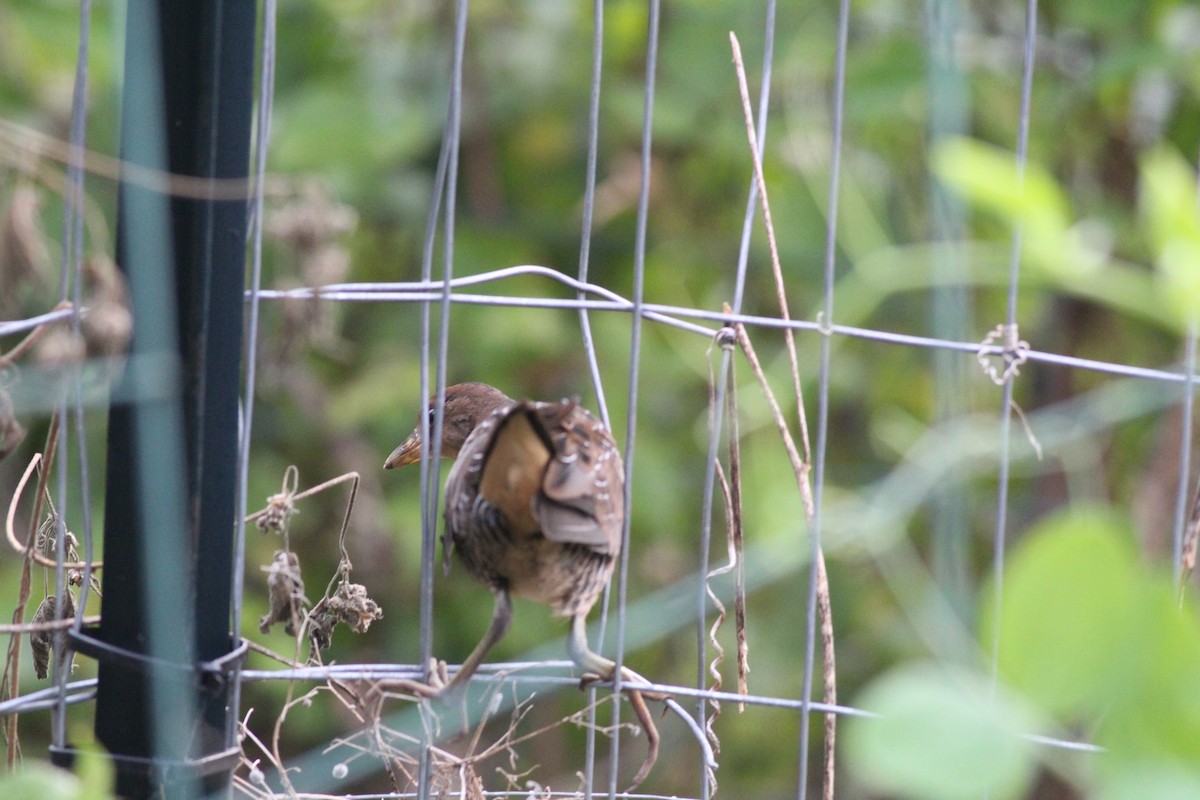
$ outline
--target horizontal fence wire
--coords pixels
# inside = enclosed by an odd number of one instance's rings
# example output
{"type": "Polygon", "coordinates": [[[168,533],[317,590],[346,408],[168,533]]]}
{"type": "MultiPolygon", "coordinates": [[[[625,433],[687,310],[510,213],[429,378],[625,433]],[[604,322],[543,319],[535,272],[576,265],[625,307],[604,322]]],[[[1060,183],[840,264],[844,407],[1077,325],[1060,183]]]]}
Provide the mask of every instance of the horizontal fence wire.
{"type": "MultiPolygon", "coordinates": [[[[582,282],[551,268],[538,265],[519,265],[452,280],[451,303],[500,307],[632,312],[632,301],[604,287],[582,282]],[[507,295],[471,294],[456,289],[498,281],[517,275],[535,275],[605,298],[596,300],[507,295]]],[[[646,320],[709,338],[715,336],[720,326],[737,323],[753,328],[781,330],[785,329],[920,348],[947,350],[968,354],[1001,357],[1009,352],[1005,346],[984,341],[970,342],[801,319],[791,319],[649,302],[642,303],[642,314],[646,320]],[[713,328],[689,321],[699,319],[717,324],[713,328]]],[[[425,303],[441,297],[442,281],[384,283],[375,282],[332,284],[327,286],[261,290],[259,297],[265,300],[307,299],[342,302],[425,303]]],[[[1030,348],[1020,351],[1027,361],[1168,383],[1187,384],[1188,372],[1183,365],[1150,367],[1085,358],[1030,348]]]]}

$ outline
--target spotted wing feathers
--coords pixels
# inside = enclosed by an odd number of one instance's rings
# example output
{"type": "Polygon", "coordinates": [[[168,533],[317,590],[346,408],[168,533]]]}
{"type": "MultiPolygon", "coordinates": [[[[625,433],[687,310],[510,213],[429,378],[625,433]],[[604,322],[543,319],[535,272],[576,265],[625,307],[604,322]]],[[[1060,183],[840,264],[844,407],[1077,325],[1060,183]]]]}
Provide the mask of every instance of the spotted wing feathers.
{"type": "Polygon", "coordinates": [[[520,402],[492,417],[486,447],[473,434],[460,455],[478,464],[473,483],[481,498],[504,515],[514,534],[541,532],[550,541],[583,545],[602,553],[615,555],[620,549],[624,515],[623,470],[616,446],[603,424],[572,400],[559,403],[520,402]]]}

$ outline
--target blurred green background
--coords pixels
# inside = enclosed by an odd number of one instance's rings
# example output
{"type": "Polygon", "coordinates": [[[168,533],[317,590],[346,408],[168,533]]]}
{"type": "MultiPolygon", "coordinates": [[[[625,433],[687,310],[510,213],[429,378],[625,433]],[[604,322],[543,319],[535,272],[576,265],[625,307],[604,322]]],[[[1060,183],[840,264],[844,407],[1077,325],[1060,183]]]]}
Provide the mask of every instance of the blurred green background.
{"type": "MultiPolygon", "coordinates": [[[[833,338],[825,522],[842,702],[875,704],[907,724],[850,730],[840,763],[838,797],[1107,797],[1199,797],[1200,701],[1178,690],[1200,679],[1200,639],[1191,596],[1175,611],[1169,577],[1180,442],[1179,386],[1038,362],[1023,366],[1014,393],[1028,425],[1014,421],[1008,531],[1015,548],[999,634],[991,626],[1000,392],[967,354],[838,337],[833,338]],[[1104,757],[1012,744],[1011,729],[1099,742],[1111,748],[1104,757]],[[988,678],[993,633],[999,637],[1005,691],[992,692],[988,678]],[[1084,646],[1113,648],[1110,657],[1076,657],[1084,646]],[[1069,646],[1055,630],[1094,631],[1069,646]],[[991,713],[953,715],[979,698],[991,713]],[[1042,620],[1052,634],[1022,629],[1042,620]]],[[[976,342],[1004,318],[1012,224],[1025,230],[1017,321],[1034,350],[1152,368],[1178,363],[1186,324],[1200,303],[1194,160],[1200,141],[1200,8],[1172,0],[1050,0],[1040,3],[1026,189],[1014,179],[1025,3],[864,0],[851,8],[834,321],[843,325],[976,342]]],[[[264,287],[280,289],[339,281],[416,281],[445,113],[453,7],[445,2],[295,0],[280,7],[264,287]]],[[[414,425],[419,408],[418,304],[264,301],[249,498],[257,509],[295,463],[303,489],[352,470],[363,475],[348,542],[355,575],[385,612],[364,636],[339,630],[327,658],[343,663],[417,660],[420,541],[417,470],[383,474],[382,459],[414,425]]],[[[592,6],[582,2],[477,0],[468,21],[454,273],[464,276],[518,263],[577,271],[585,170],[592,6]]],[[[731,298],[751,165],[727,34],[738,33],[756,99],[765,10],[758,4],[697,0],[663,5],[644,292],[647,301],[718,311],[731,298]]],[[[697,570],[710,355],[708,338],[646,322],[641,354],[629,593],[632,604],[675,586],[687,603],[631,605],[630,631],[667,630],[626,660],[657,682],[695,684],[694,574],[697,570]]],[[[836,31],[834,2],[780,5],[765,170],[792,316],[812,321],[821,307],[836,31]]],[[[760,391],[742,359],[737,360],[749,582],[750,691],[795,699],[802,677],[808,541],[795,481],[760,391]]],[[[607,2],[591,281],[631,296],[647,25],[644,2],[607,2]]],[[[456,304],[450,314],[449,379],[490,381],[514,396],[594,398],[575,312],[456,304]]],[[[74,1],[8,0],[0,7],[0,117],[66,139],[80,16],[74,1]]],[[[796,795],[798,720],[794,712],[727,705],[718,723],[721,796],[771,798],[796,795]]],[[[62,211],[57,165],[15,145],[9,133],[0,139],[0,208],[25,184],[38,187],[45,263],[9,290],[7,319],[52,307],[62,211]]],[[[88,145],[100,153],[116,152],[123,4],[94,4],[88,145]]],[[[490,615],[490,595],[457,568],[436,578],[434,653],[457,662],[474,646],[490,615]]],[[[336,489],[302,502],[291,535],[313,598],[333,572],[346,491],[336,489]]],[[[624,442],[631,320],[612,312],[591,315],[616,440],[624,442]]],[[[583,730],[565,725],[528,743],[515,770],[559,791],[578,786],[583,730]]],[[[644,789],[690,796],[700,792],[699,757],[686,729],[664,718],[664,754],[644,789]]],[[[328,695],[290,715],[282,733],[286,751],[298,754],[356,728],[328,695]]],[[[249,530],[243,633],[289,653],[286,635],[256,633],[266,602],[265,565],[279,542],[249,530]]],[[[516,623],[491,660],[509,660],[564,633],[543,608],[517,601],[516,623]]],[[[756,220],[744,311],[778,317],[766,240],[756,220]]],[[[46,408],[16,409],[31,436],[0,465],[3,499],[45,435],[46,408]]],[[[776,392],[792,407],[782,335],[766,328],[750,330],[776,392]]],[[[87,185],[100,222],[89,229],[89,249],[111,253],[114,185],[98,176],[87,185]]],[[[268,736],[286,687],[253,684],[242,697],[255,731],[268,736]]],[[[807,415],[815,423],[819,335],[797,336],[807,415]]],[[[565,287],[528,275],[472,291],[567,299],[565,287]]],[[[573,691],[538,700],[526,724],[531,730],[579,709],[585,697],[573,691]]],[[[24,755],[41,759],[49,733],[45,714],[21,719],[24,755]]],[[[93,465],[104,463],[104,409],[92,409],[88,424],[93,465]]],[[[0,558],[0,596],[16,603],[19,557],[0,558]]],[[[820,719],[814,717],[809,783],[819,786],[820,719]]],[[[89,706],[70,711],[75,738],[90,736],[89,706]]],[[[487,788],[504,788],[495,761],[480,767],[487,788]]],[[[725,562],[718,507],[711,563],[725,562]]],[[[104,471],[95,468],[92,491],[99,521],[104,471]]],[[[622,760],[635,763],[644,744],[625,739],[622,760]]],[[[41,688],[26,662],[22,690],[41,688]]],[[[731,622],[718,635],[732,657],[731,622]]],[[[387,788],[382,779],[337,791],[387,788]]]]}

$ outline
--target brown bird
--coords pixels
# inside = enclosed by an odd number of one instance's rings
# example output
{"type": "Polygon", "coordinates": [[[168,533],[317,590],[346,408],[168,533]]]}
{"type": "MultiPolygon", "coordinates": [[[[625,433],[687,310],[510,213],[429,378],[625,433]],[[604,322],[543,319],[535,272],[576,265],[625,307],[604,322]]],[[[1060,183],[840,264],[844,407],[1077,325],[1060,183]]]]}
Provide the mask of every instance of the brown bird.
{"type": "MultiPolygon", "coordinates": [[[[483,383],[462,383],[445,389],[441,456],[455,459],[445,489],[445,519],[447,540],[473,577],[488,586],[496,600],[489,630],[449,683],[448,690],[467,681],[494,645],[504,636],[512,620],[511,596],[525,597],[549,605],[556,616],[572,619],[567,651],[589,681],[614,678],[616,663],[590,650],[586,637],[586,617],[611,578],[620,550],[624,520],[624,475],[622,461],[612,436],[599,420],[573,400],[557,402],[515,401],[499,390],[483,383]]],[[[387,469],[419,461],[423,445],[420,424],[384,462],[387,469]]],[[[630,698],[646,731],[651,752],[634,783],[641,783],[657,753],[657,733],[640,694],[629,686],[630,698]]],[[[645,682],[636,672],[622,670],[622,679],[631,683],[645,682]]],[[[428,403],[429,429],[433,426],[436,397],[428,403]]]]}

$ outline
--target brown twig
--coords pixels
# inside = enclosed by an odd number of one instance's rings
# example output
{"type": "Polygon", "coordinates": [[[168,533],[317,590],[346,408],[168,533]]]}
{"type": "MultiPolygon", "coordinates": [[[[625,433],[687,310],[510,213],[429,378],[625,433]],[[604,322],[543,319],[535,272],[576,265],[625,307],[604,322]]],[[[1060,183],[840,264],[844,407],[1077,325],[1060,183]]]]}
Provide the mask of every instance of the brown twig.
{"type": "MultiPolygon", "coordinates": [[[[790,433],[744,326],[739,323],[734,326],[739,342],[757,378],[767,400],[789,456],[801,495],[807,520],[811,531],[815,507],[811,487],[808,481],[809,467],[807,462],[801,461],[790,433]]],[[[824,703],[836,706],[836,666],[831,607],[827,572],[823,549],[817,548],[817,607],[820,627],[823,657],[824,703]]],[[[825,799],[832,800],[833,792],[836,725],[836,713],[825,714],[825,745],[824,749],[825,799]]]]}
{"type": "MultiPolygon", "coordinates": [[[[39,623],[0,624],[0,635],[15,634],[19,635],[28,633],[49,632],[71,628],[75,623],[75,618],[39,623]]],[[[83,624],[88,625],[97,623],[101,620],[98,615],[84,617],[83,624]]]]}
{"type": "MultiPolygon", "coordinates": [[[[778,253],[761,158],[755,133],[743,61],[737,37],[731,31],[730,39],[758,192],[770,249],[772,269],[781,315],[784,320],[790,319],[782,270],[778,253]]],[[[817,609],[820,620],[823,655],[824,702],[836,705],[836,671],[830,595],[824,553],[818,542],[816,550],[817,609]]],[[[810,534],[815,537],[819,533],[813,526],[815,516],[807,465],[811,462],[811,449],[800,381],[798,362],[791,328],[784,328],[797,407],[799,427],[805,454],[804,462],[793,456],[793,466],[805,505],[810,534]]],[[[836,717],[832,712],[825,715],[824,768],[824,800],[834,800],[836,717]]],[[[791,438],[782,416],[777,421],[785,435],[785,442],[791,438]]],[[[743,326],[739,325],[739,339],[745,344],[750,343],[743,326]]],[[[766,388],[766,381],[760,370],[758,374],[762,385],[766,388]]],[[[794,443],[788,447],[790,458],[795,452],[794,443]]],[[[778,415],[778,405],[773,403],[773,409],[778,415]]]]}
{"type": "MultiPolygon", "coordinates": [[[[738,692],[742,695],[748,694],[748,645],[746,625],[746,587],[745,583],[744,530],[742,511],[740,451],[740,438],[736,384],[736,378],[731,364],[729,389],[727,395],[729,406],[728,417],[730,421],[729,450],[730,471],[728,493],[729,531],[734,558],[735,590],[734,601],[737,650],[738,692]]],[[[739,712],[744,711],[744,703],[739,705],[739,712]]]]}
{"type": "MultiPolygon", "coordinates": [[[[769,199],[762,167],[762,160],[755,131],[744,66],[739,43],[735,34],[731,32],[730,37],[746,128],[760,204],[762,210],[769,248],[774,282],[782,320],[790,321],[790,317],[783,275],[770,208],[769,199]]],[[[800,383],[798,361],[792,327],[785,327],[784,332],[797,406],[799,425],[806,463],[811,461],[811,451],[805,411],[800,383]]]]}
{"type": "Polygon", "coordinates": [[[214,179],[171,173],[150,168],[85,148],[73,148],[68,142],[0,118],[0,146],[7,147],[10,151],[24,153],[32,152],[63,164],[80,163],[89,174],[115,181],[120,180],[142,188],[179,197],[197,199],[244,200],[257,185],[253,178],[234,178],[214,179]]]}

